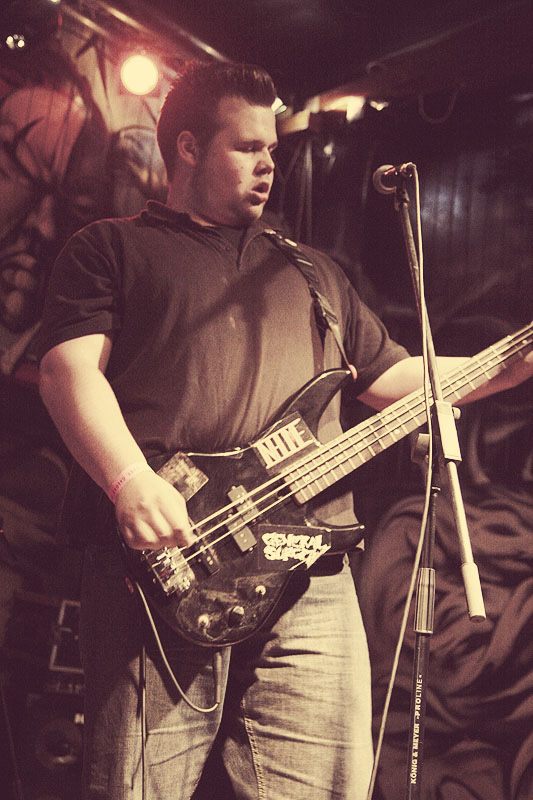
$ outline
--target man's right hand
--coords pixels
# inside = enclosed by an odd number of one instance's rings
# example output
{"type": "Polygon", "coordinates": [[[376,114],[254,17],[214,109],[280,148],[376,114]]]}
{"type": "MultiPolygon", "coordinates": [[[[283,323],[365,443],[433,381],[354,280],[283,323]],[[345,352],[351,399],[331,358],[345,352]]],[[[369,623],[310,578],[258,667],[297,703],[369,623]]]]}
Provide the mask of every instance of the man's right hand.
{"type": "MultiPolygon", "coordinates": [[[[124,465],[138,464],[144,462],[144,455],[127,426],[114,391],[105,374],[112,349],[112,338],[110,334],[99,333],[70,339],[51,348],[42,358],[40,370],[40,391],[44,402],[63,439],[73,456],[96,484],[105,490],[120,475],[124,465]]],[[[125,544],[132,549],[159,549],[166,546],[187,546],[195,541],[189,522],[184,498],[174,487],[148,468],[128,479],[121,488],[115,500],[116,519],[125,544]]]]}
{"type": "Polygon", "coordinates": [[[172,485],[151,470],[144,470],[130,479],[121,489],[115,502],[115,511],[119,529],[126,545],[131,548],[140,550],[145,549],[156,550],[164,547],[185,546],[191,545],[195,541],[195,537],[191,529],[184,498],[172,485]]]}

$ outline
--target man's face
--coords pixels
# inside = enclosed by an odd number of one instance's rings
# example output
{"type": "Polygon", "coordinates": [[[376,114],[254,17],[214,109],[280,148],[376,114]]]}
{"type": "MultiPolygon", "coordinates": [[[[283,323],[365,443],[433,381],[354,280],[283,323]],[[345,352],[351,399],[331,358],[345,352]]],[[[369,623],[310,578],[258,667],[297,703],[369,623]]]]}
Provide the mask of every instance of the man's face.
{"type": "MultiPolygon", "coordinates": [[[[0,324],[10,332],[19,333],[30,327],[38,318],[42,304],[43,288],[62,240],[96,216],[99,154],[87,144],[73,160],[73,151],[82,134],[88,111],[76,97],[43,87],[16,90],[3,100],[0,109],[0,259],[0,324]]],[[[8,334],[2,329],[2,345],[8,334]]]]}
{"type": "Polygon", "coordinates": [[[201,150],[195,170],[192,185],[190,214],[193,218],[204,224],[219,224],[237,227],[248,225],[261,216],[272,186],[274,171],[272,153],[277,144],[275,117],[271,108],[252,104],[239,97],[225,97],[219,102],[217,131],[206,147],[201,150]]]}

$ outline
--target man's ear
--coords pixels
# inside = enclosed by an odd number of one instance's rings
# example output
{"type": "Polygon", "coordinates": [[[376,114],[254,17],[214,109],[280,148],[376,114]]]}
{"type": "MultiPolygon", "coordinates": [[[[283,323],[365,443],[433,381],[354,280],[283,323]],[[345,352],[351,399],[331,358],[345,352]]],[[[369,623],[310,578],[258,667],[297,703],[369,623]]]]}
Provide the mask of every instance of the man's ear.
{"type": "Polygon", "coordinates": [[[190,166],[196,166],[199,153],[199,146],[196,138],[188,129],[180,132],[177,138],[177,156],[190,166]]]}

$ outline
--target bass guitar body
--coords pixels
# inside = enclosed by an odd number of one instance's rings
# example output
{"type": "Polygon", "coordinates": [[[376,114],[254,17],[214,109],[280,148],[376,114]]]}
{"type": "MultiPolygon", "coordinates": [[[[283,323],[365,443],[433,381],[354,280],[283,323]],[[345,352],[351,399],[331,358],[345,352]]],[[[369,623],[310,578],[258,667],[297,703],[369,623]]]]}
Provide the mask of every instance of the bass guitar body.
{"type": "Polygon", "coordinates": [[[210,454],[177,452],[156,471],[183,494],[198,543],[186,548],[165,548],[154,551],[127,551],[134,574],[144,590],[148,604],[181,636],[200,645],[223,646],[236,643],[248,637],[268,619],[294,571],[308,568],[319,558],[327,554],[342,553],[354,547],[362,538],[363,526],[348,527],[328,526],[312,521],[311,496],[307,500],[301,477],[308,459],[320,449],[315,433],[322,411],[347,378],[346,370],[332,370],[315,377],[288,405],[275,423],[251,444],[225,453],[210,454]]]}

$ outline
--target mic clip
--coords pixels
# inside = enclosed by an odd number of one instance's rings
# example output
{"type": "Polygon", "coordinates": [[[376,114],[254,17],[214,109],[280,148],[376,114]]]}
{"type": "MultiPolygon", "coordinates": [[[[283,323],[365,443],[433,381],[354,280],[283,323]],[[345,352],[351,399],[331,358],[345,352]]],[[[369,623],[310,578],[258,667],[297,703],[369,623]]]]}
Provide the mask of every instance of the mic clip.
{"type": "Polygon", "coordinates": [[[404,180],[413,177],[416,167],[411,161],[397,166],[389,165],[384,165],[375,170],[372,180],[376,191],[382,194],[390,194],[395,192],[397,188],[403,185],[404,180]]]}

